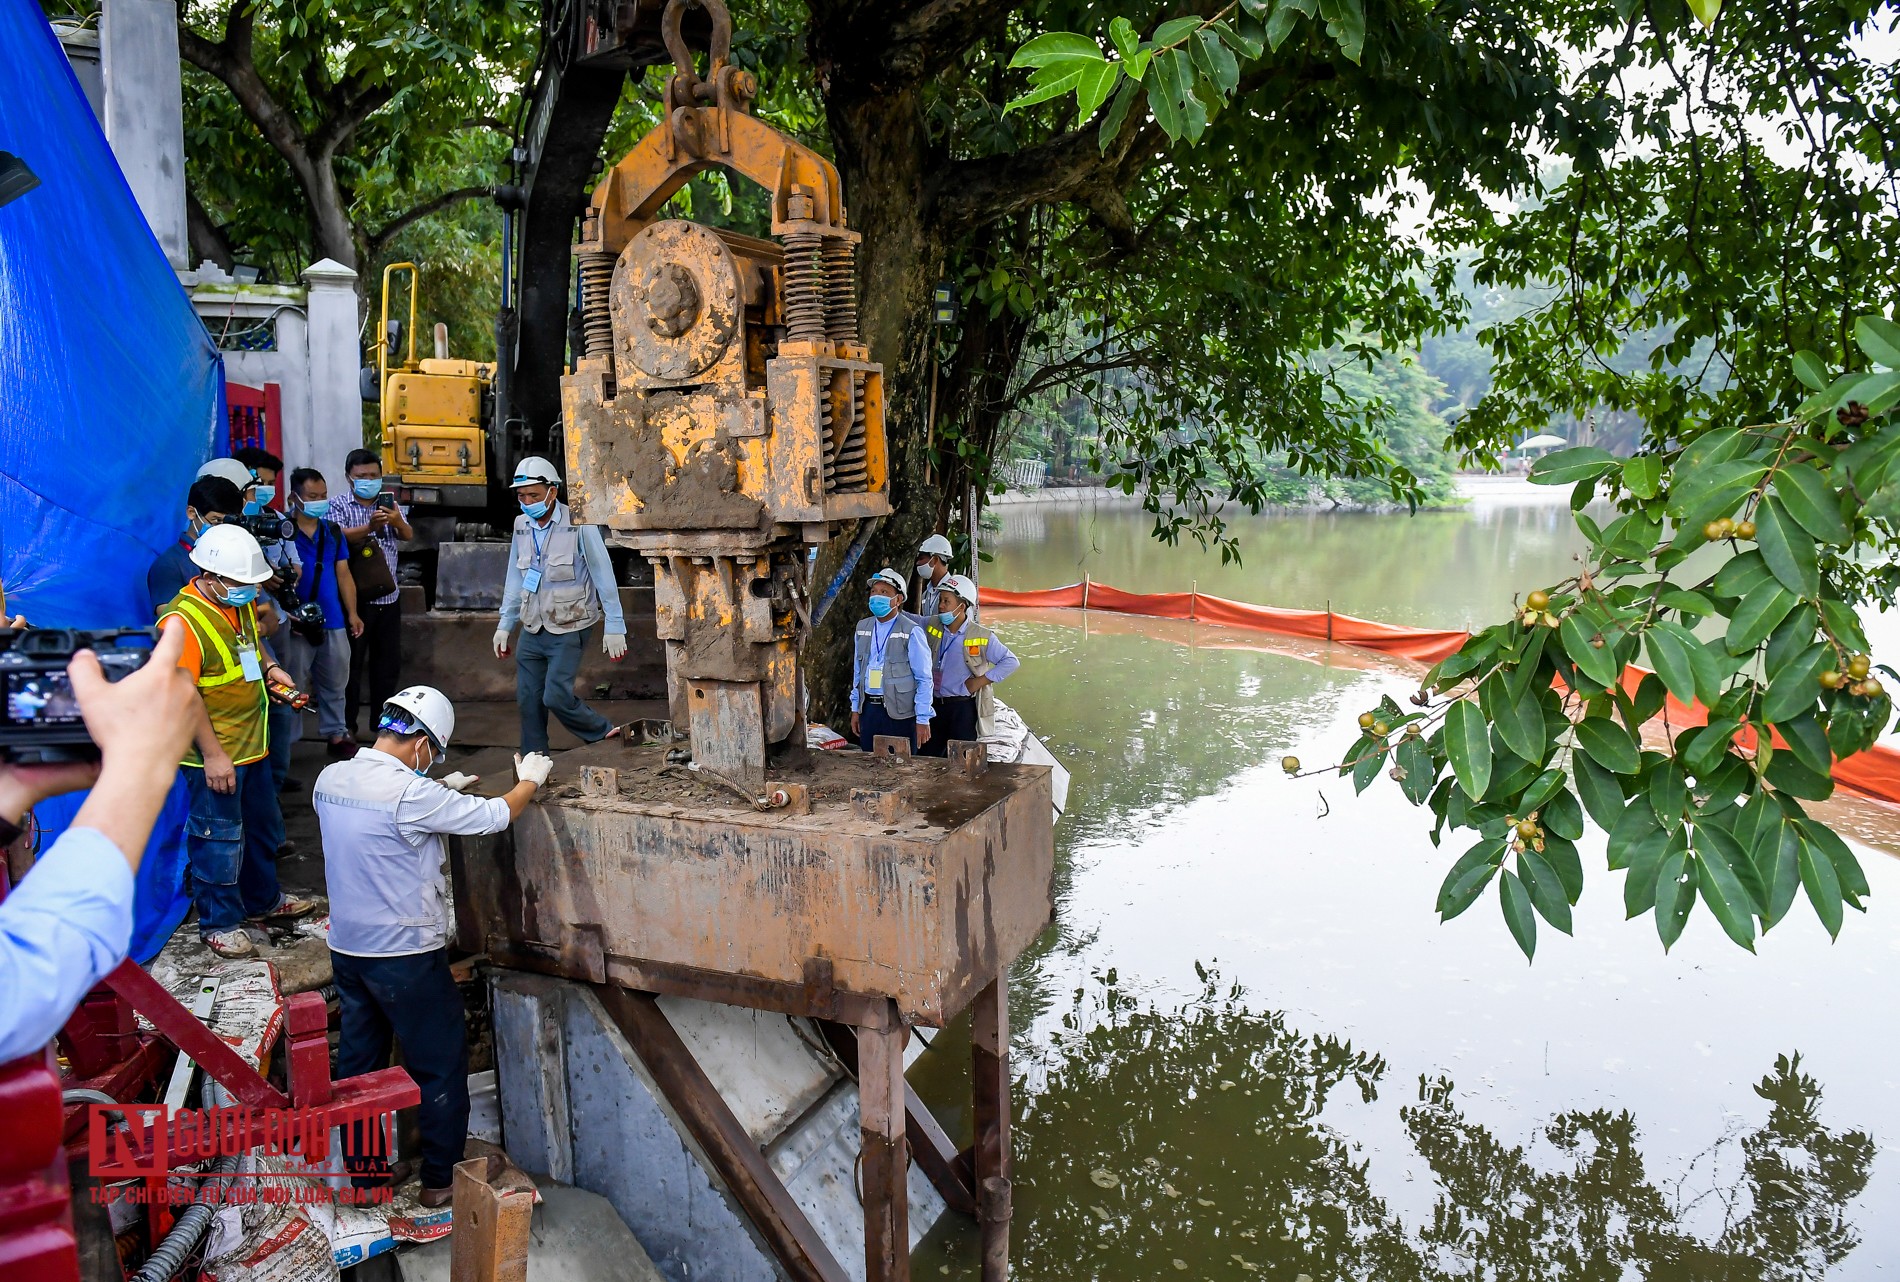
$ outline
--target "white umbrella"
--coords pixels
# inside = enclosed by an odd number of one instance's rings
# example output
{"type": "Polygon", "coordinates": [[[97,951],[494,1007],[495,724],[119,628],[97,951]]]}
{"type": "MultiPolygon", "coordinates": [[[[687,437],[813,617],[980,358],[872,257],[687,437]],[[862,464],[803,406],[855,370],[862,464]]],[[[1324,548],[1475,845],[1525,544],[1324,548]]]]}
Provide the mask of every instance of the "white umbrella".
{"type": "Polygon", "coordinates": [[[1533,436],[1522,442],[1517,448],[1521,450],[1530,449],[1542,449],[1563,446],[1569,443],[1565,438],[1552,434],[1545,433],[1533,436]]]}

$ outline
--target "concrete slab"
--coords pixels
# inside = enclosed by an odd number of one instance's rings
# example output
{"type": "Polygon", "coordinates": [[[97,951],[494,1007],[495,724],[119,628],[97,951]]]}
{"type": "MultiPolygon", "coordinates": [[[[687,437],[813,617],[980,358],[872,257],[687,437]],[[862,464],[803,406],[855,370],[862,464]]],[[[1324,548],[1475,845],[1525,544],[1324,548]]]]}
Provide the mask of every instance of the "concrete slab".
{"type": "MultiPolygon", "coordinates": [[[[533,1212],[527,1274],[528,1282],[665,1282],[665,1276],[654,1265],[638,1241],[605,1198],[585,1190],[548,1181],[536,1181],[542,1200],[533,1212]]],[[[399,1282],[449,1282],[453,1237],[401,1252],[394,1258],[399,1282]]]]}

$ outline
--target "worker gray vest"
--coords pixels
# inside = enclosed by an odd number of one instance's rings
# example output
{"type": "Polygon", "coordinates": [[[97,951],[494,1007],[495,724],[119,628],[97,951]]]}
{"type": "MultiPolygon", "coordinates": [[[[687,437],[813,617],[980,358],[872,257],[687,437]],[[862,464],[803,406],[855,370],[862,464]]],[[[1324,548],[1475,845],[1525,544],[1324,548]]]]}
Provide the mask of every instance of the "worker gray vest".
{"type": "MultiPolygon", "coordinates": [[[[911,668],[909,646],[913,630],[922,626],[921,619],[900,610],[893,621],[886,644],[881,679],[881,695],[886,712],[894,718],[902,719],[914,716],[917,675],[911,668]]],[[[870,651],[877,621],[867,616],[858,623],[854,639],[854,675],[856,687],[867,695],[871,694],[867,685],[870,651]]]]}
{"type": "Polygon", "coordinates": [[[360,956],[398,956],[428,952],[444,947],[451,934],[450,903],[443,867],[447,852],[441,835],[429,834],[416,841],[403,835],[397,827],[397,805],[412,786],[434,786],[384,754],[364,754],[329,766],[320,774],[313,791],[314,808],[319,819],[330,913],[329,946],[337,951],[360,956]]]}
{"type": "Polygon", "coordinates": [[[542,578],[534,592],[523,591],[520,607],[521,626],[524,630],[560,634],[584,630],[601,618],[600,602],[581,550],[580,528],[572,525],[566,505],[557,503],[554,516],[546,528],[537,527],[525,514],[518,516],[514,525],[512,550],[515,566],[524,576],[537,565],[535,531],[542,536],[542,553],[538,560],[542,578]]]}

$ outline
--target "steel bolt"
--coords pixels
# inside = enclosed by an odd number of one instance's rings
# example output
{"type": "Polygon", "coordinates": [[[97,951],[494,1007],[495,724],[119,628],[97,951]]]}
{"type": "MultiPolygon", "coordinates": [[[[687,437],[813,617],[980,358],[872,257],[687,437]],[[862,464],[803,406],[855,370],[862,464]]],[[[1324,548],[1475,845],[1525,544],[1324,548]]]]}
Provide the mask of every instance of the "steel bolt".
{"type": "Polygon", "coordinates": [[[647,276],[644,287],[648,310],[647,323],[654,332],[666,337],[679,337],[692,328],[698,318],[701,308],[701,299],[698,287],[690,271],[677,263],[667,262],[656,266],[647,276]]]}

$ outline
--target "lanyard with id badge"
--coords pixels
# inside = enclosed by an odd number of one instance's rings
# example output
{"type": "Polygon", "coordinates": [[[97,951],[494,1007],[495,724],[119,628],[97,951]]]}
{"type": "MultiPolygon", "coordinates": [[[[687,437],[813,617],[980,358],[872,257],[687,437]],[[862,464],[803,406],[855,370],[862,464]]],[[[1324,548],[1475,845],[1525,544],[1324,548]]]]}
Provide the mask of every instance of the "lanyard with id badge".
{"type": "Polygon", "coordinates": [[[546,532],[551,538],[551,532],[541,530],[531,523],[529,531],[534,547],[534,563],[522,576],[522,591],[532,594],[537,591],[541,583],[542,577],[541,565],[544,557],[545,542],[542,536],[546,532]]]}
{"type": "Polygon", "coordinates": [[[885,626],[882,638],[877,636],[877,624],[873,625],[872,643],[870,647],[871,653],[865,679],[865,694],[881,696],[882,688],[882,669],[892,631],[895,626],[895,620],[885,626]]]}

